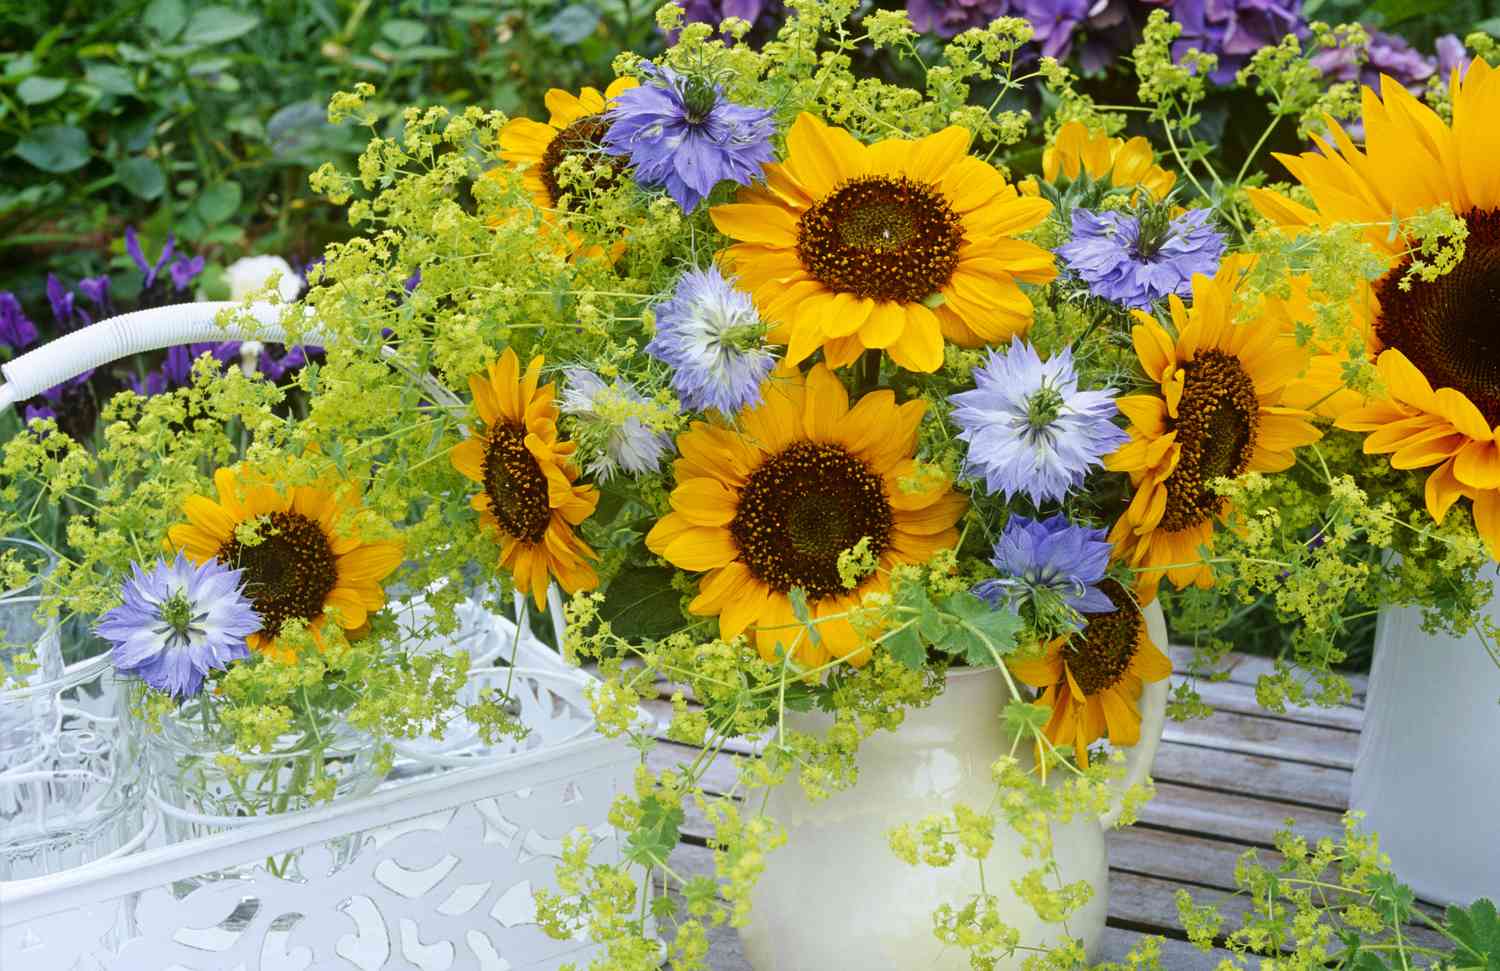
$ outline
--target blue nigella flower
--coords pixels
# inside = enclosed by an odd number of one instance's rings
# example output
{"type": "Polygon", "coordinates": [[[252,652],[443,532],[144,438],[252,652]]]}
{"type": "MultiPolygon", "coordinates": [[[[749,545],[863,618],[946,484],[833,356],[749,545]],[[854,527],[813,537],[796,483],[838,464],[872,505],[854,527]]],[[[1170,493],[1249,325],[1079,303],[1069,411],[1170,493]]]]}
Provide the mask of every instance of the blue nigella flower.
{"type": "Polygon", "coordinates": [[[34,343],[38,337],[38,332],[34,324],[25,314],[23,309],[14,294],[8,291],[0,291],[0,345],[4,345],[14,352],[19,352],[34,343]]]}
{"type": "Polygon", "coordinates": [[[760,177],[763,165],[774,158],[770,140],[775,130],[771,110],[745,106],[724,100],[722,86],[694,75],[681,75],[670,67],[642,64],[648,82],[617,95],[608,116],[612,124],[604,139],[605,148],[614,155],[629,155],[638,185],[663,187],[685,212],[691,212],[720,181],[729,180],[745,186],[760,177]]]}
{"type": "Polygon", "coordinates": [[[229,569],[213,559],[196,568],[179,552],[171,564],[161,559],[148,571],[133,563],[134,575],[123,584],[124,603],[105,614],[95,627],[100,636],[114,644],[111,657],[118,672],[139,677],[153,688],[182,699],[198,694],[208,673],[250,656],[245,638],[262,628],[262,620],[241,589],[241,570],[229,569]]]}
{"type": "Polygon", "coordinates": [[[636,417],[619,417],[608,414],[607,401],[612,397],[619,403],[645,403],[646,399],[639,394],[629,382],[620,381],[608,386],[594,371],[575,366],[565,370],[566,387],[558,403],[562,413],[604,425],[604,448],[600,455],[590,461],[587,471],[599,481],[608,481],[617,469],[633,475],[656,471],[672,446],[671,438],[663,432],[653,430],[636,417]]]}
{"type": "Polygon", "coordinates": [[[974,594],[998,608],[1004,604],[1014,610],[1023,601],[1046,589],[1059,594],[1067,605],[1081,613],[1101,613],[1113,611],[1115,607],[1108,595],[1096,585],[1104,576],[1112,549],[1104,530],[1074,525],[1060,514],[1038,522],[1018,514],[1011,517],[995,545],[991,562],[1000,572],[1000,578],[983,581],[973,588],[974,594]]]}
{"type": "Polygon", "coordinates": [[[716,409],[728,416],[761,400],[760,386],[775,365],[776,356],[762,345],[762,323],[749,295],[735,288],[715,266],[705,270],[689,270],[680,278],[672,298],[656,307],[656,334],[643,350],[673,368],[672,387],[685,407],[700,411],[716,409]]]}
{"type": "Polygon", "coordinates": [[[1025,492],[1037,506],[1047,500],[1058,501],[1107,455],[1129,440],[1127,433],[1112,422],[1118,411],[1112,389],[1079,391],[1070,347],[1043,362],[1031,345],[1015,337],[1006,351],[991,351],[987,364],[974,370],[975,389],[950,396],[955,408],[950,417],[961,429],[959,438],[968,443],[967,473],[983,478],[989,493],[1001,492],[1008,498],[1025,492]]]}
{"type": "Polygon", "coordinates": [[[1172,293],[1190,299],[1193,274],[1215,275],[1225,248],[1225,237],[1212,226],[1210,209],[1193,209],[1171,220],[1164,206],[1139,218],[1120,212],[1075,209],[1072,215],[1072,240],[1055,250],[1073,275],[1087,284],[1092,294],[1130,309],[1143,309],[1172,293]]]}

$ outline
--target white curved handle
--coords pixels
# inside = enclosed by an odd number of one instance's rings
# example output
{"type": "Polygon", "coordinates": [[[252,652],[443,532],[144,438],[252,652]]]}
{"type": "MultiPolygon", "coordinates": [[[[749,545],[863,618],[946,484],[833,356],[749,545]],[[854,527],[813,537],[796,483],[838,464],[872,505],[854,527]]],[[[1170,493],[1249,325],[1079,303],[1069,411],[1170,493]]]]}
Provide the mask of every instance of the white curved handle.
{"type": "MultiPolygon", "coordinates": [[[[237,302],[197,302],[145,309],[102,320],[29,351],[0,366],[5,382],[0,388],[0,412],[89,370],[139,353],[194,342],[254,339],[285,343],[287,335],[281,319],[291,305],[260,302],[249,305],[248,314],[256,321],[253,327],[232,323],[227,328],[218,324],[215,316],[222,310],[238,310],[237,318],[242,321],[246,306],[237,302]]],[[[314,335],[309,335],[308,343],[320,343],[314,335]]]]}
{"type": "MultiPolygon", "coordinates": [[[[1125,793],[1132,787],[1143,784],[1149,776],[1164,729],[1167,700],[1169,696],[1169,677],[1144,685],[1140,703],[1141,724],[1139,742],[1126,750],[1125,774],[1116,785],[1117,790],[1111,808],[1099,817],[1105,829],[1114,826],[1122,813],[1125,793]]],[[[1143,609],[1147,627],[1147,632],[1153,642],[1163,653],[1167,653],[1168,635],[1159,601],[1154,601],[1143,609]]]]}

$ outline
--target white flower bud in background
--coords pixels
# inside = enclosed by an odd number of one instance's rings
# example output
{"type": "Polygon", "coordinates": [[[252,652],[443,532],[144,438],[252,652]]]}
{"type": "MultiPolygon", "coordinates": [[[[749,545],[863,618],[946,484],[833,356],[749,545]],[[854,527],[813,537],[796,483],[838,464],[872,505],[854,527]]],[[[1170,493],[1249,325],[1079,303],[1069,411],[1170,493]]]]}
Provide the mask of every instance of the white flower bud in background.
{"type": "Polygon", "coordinates": [[[230,289],[230,299],[240,300],[264,288],[274,274],[280,273],[277,289],[282,299],[288,301],[296,299],[303,289],[303,280],[282,257],[273,255],[260,255],[241,258],[228,266],[225,273],[230,289]]]}

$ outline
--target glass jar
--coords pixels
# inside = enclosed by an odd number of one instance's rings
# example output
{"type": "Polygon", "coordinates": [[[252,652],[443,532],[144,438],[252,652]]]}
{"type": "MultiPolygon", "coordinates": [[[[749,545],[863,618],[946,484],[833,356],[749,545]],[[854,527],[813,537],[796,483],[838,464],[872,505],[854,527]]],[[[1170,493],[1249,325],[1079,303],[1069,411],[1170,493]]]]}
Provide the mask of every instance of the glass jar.
{"type": "MultiPolygon", "coordinates": [[[[233,735],[218,718],[219,706],[210,692],[203,692],[162,717],[159,724],[146,725],[144,742],[151,773],[151,789],[168,843],[208,836],[254,823],[271,816],[309,809],[327,802],[371,793],[380,780],[375,767],[376,744],[369,735],[351,727],[341,716],[329,713],[307,715],[295,729],[278,737],[267,751],[244,752],[235,747],[233,735]]],[[[295,857],[266,861],[266,868],[279,877],[293,876],[295,857]]]]}

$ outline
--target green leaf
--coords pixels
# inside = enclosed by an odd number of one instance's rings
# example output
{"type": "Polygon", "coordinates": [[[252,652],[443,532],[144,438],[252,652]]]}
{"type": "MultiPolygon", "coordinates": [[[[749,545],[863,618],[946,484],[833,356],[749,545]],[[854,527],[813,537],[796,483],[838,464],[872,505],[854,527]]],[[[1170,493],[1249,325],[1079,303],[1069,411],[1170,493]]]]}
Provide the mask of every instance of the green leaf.
{"type": "Polygon", "coordinates": [[[989,603],[969,592],[960,592],[949,597],[943,605],[948,613],[959,620],[963,629],[962,639],[964,656],[969,664],[975,666],[990,666],[997,663],[997,654],[1002,657],[1014,652],[1016,637],[1022,626],[1021,618],[1012,610],[992,607],[989,603]]]}
{"type": "Polygon", "coordinates": [[[1497,915],[1495,904],[1488,899],[1482,898],[1473,903],[1466,911],[1452,904],[1447,908],[1447,917],[1450,931],[1468,954],[1454,954],[1455,966],[1462,969],[1500,969],[1500,919],[1497,915]]]}
{"type": "Polygon", "coordinates": [[[559,46],[568,46],[576,44],[589,37],[598,27],[600,20],[598,12],[588,6],[581,4],[573,4],[564,8],[548,21],[540,26],[540,30],[551,37],[559,46]]]}
{"type": "Polygon", "coordinates": [[[418,44],[425,38],[427,31],[426,25],[420,21],[400,18],[394,18],[384,22],[381,26],[381,33],[394,44],[403,47],[412,46],[418,44]]]}
{"type": "Polygon", "coordinates": [[[138,92],[132,72],[115,64],[103,63],[88,64],[85,70],[86,81],[105,93],[117,95],[132,95],[138,92]]]}
{"type": "MultiPolygon", "coordinates": [[[[795,618],[805,627],[805,634],[811,641],[815,645],[821,646],[822,639],[817,627],[813,622],[813,618],[807,601],[805,591],[798,587],[794,587],[789,592],[789,598],[795,618]]],[[[797,632],[789,632],[789,638],[794,640],[797,636],[797,632]]]]}
{"type": "Polygon", "coordinates": [[[226,42],[242,36],[255,29],[260,23],[259,16],[220,6],[212,6],[199,9],[192,16],[183,35],[183,43],[190,45],[205,46],[226,42]]]}
{"type": "Polygon", "coordinates": [[[912,623],[899,629],[882,642],[889,653],[900,663],[912,670],[919,670],[924,666],[926,659],[926,650],[919,634],[916,623],[912,623]]]}
{"type": "Polygon", "coordinates": [[[17,95],[24,104],[31,105],[43,104],[60,96],[66,91],[68,83],[66,80],[33,75],[20,82],[16,90],[17,95]]]}
{"type": "Polygon", "coordinates": [[[1044,729],[1052,714],[1051,708],[1017,700],[1013,700],[1006,705],[1002,712],[1002,719],[1010,734],[1023,739],[1044,729]]]}
{"type": "Polygon", "coordinates": [[[116,166],[115,173],[121,184],[134,195],[143,200],[149,201],[160,197],[166,189],[166,181],[164,173],[156,161],[145,157],[133,157],[123,161],[116,166]]]}
{"type": "Polygon", "coordinates": [[[181,32],[187,21],[186,9],[183,0],[153,0],[142,16],[142,24],[162,41],[171,41],[181,32]]]}
{"type": "Polygon", "coordinates": [[[51,125],[35,129],[15,146],[15,154],[37,168],[50,173],[58,174],[73,171],[87,164],[90,156],[90,147],[86,134],[79,128],[63,125],[51,125]]]}
{"type": "Polygon", "coordinates": [[[677,898],[668,894],[660,894],[650,901],[650,909],[652,916],[659,921],[674,917],[679,907],[677,898]]]}
{"type": "Polygon", "coordinates": [[[611,623],[615,634],[632,641],[663,637],[682,626],[680,603],[682,594],[672,586],[673,569],[659,567],[626,568],[610,582],[600,609],[601,618],[611,623]]]}
{"type": "Polygon", "coordinates": [[[242,200],[242,189],[238,182],[226,181],[207,186],[196,201],[196,210],[205,223],[212,225],[226,221],[237,212],[242,200]]]}
{"type": "Polygon", "coordinates": [[[641,802],[642,814],[638,828],[630,834],[623,849],[623,855],[628,861],[637,865],[650,866],[664,862],[678,843],[681,823],[685,820],[685,813],[680,807],[667,804],[654,795],[649,795],[641,802]]]}
{"type": "Polygon", "coordinates": [[[1382,18],[1383,26],[1387,28],[1403,21],[1428,14],[1444,12],[1450,8],[1452,0],[1378,0],[1366,11],[1366,15],[1375,14],[1382,18]]]}

